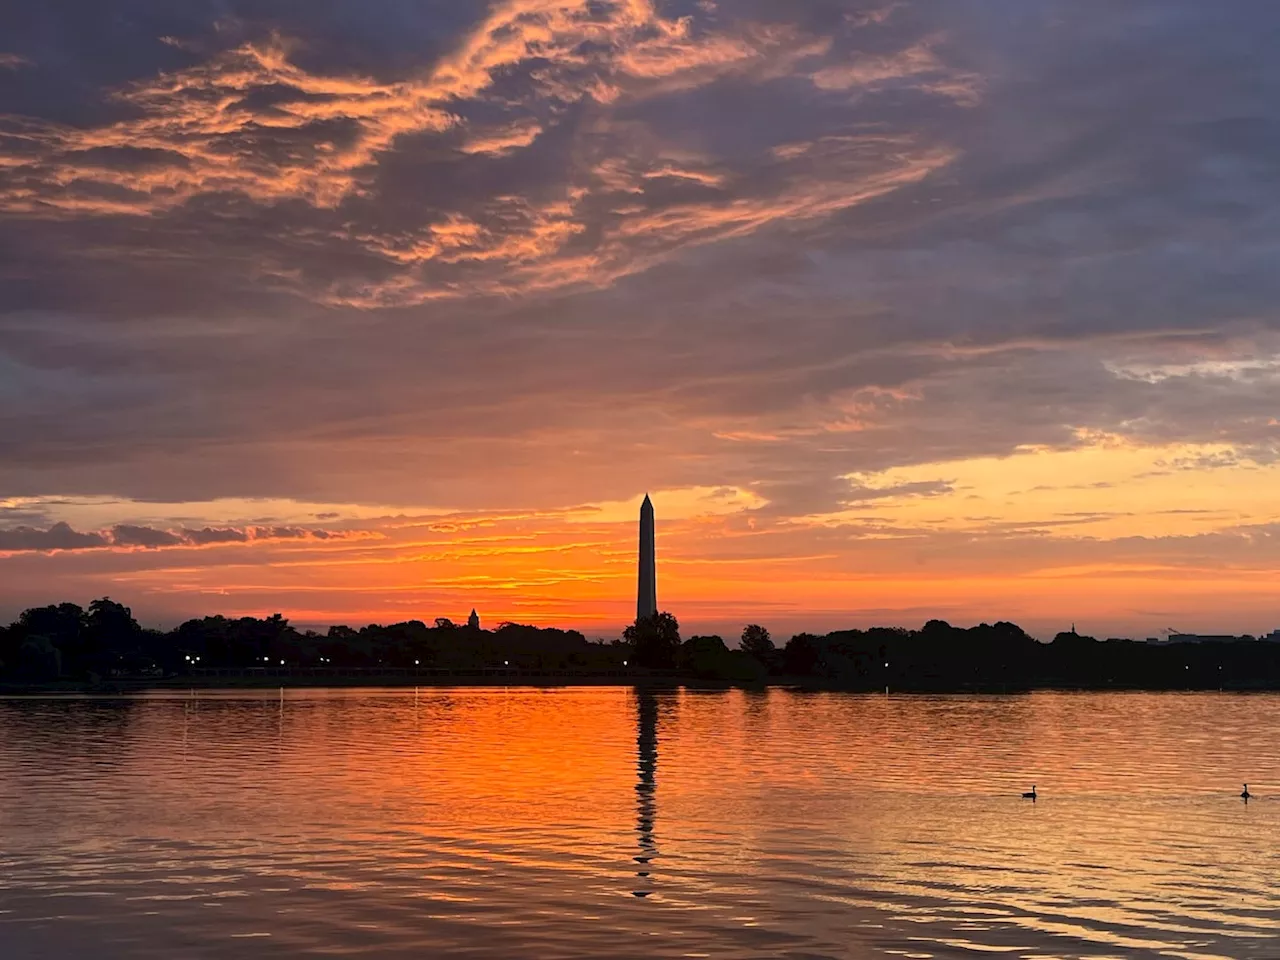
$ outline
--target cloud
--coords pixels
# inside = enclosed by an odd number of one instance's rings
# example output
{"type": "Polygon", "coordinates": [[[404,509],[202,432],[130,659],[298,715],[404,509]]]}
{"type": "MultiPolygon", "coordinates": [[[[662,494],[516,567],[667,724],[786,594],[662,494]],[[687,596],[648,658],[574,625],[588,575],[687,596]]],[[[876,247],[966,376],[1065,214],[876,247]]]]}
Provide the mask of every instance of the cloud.
{"type": "Polygon", "coordinates": [[[961,105],[976,105],[980,99],[980,79],[975,75],[962,73],[946,66],[935,53],[935,40],[927,39],[890,55],[855,55],[845,62],[829,64],[814,72],[811,78],[815,86],[822,90],[857,91],[861,92],[887,84],[905,85],[952,98],[961,105]]]}
{"type": "Polygon", "coordinates": [[[23,526],[0,530],[0,551],[47,551],[88,549],[109,546],[110,540],[98,533],[82,533],[72,530],[68,524],[60,522],[55,524],[46,530],[23,526]]]}
{"type": "MultiPolygon", "coordinates": [[[[408,305],[475,294],[505,295],[604,284],[663,262],[684,248],[746,235],[772,224],[824,217],[916,182],[951,161],[954,151],[901,131],[849,137],[818,166],[796,153],[748,153],[736,171],[706,172],[729,158],[686,162],[687,146],[669,142],[646,106],[728,82],[797,100],[784,83],[801,62],[818,65],[831,53],[832,39],[794,25],[696,15],[668,16],[647,0],[508,0],[455,40],[452,51],[394,81],[304,64],[306,48],[280,32],[243,42],[196,63],[135,80],[105,93],[117,108],[108,124],[74,125],[14,114],[0,122],[0,208],[12,218],[41,221],[115,220],[97,256],[181,259],[203,245],[186,225],[212,207],[236,207],[266,227],[252,242],[263,248],[252,262],[227,262],[257,284],[329,305],[371,308],[408,305]],[[178,244],[161,255],[153,241],[158,231],[178,244]],[[314,269],[316,256],[341,266],[337,273],[314,269]],[[144,232],[120,217],[159,221],[144,232]],[[424,164],[438,176],[423,180],[424,164]]],[[[936,56],[923,77],[916,47],[884,62],[874,82],[888,80],[897,62],[901,84],[929,92],[949,70],[936,56]]]]}
{"type": "Polygon", "coordinates": [[[312,535],[310,531],[300,528],[275,526],[277,527],[256,527],[251,529],[253,539],[275,539],[280,540],[301,539],[312,535]]]}
{"type": "Polygon", "coordinates": [[[111,532],[111,542],[113,546],[122,547],[133,547],[154,548],[176,546],[184,542],[177,534],[166,531],[131,525],[122,524],[114,527],[111,532]]]}
{"type": "Polygon", "coordinates": [[[499,156],[513,152],[531,145],[542,131],[541,125],[533,118],[522,118],[492,129],[475,131],[470,134],[460,148],[462,152],[469,155],[480,154],[499,156]]]}
{"type": "Polygon", "coordinates": [[[138,82],[111,94],[135,115],[107,126],[88,130],[21,120],[0,131],[16,147],[23,162],[0,198],[12,212],[34,215],[97,214],[152,214],[176,207],[202,194],[236,192],[263,203],[298,197],[318,207],[331,207],[357,187],[356,174],[403,134],[449,128],[457,119],[435,105],[430,89],[413,83],[382,84],[366,77],[330,77],[311,74],[290,62],[286,42],[273,38],[232,49],[201,65],[138,82]]]}
{"type": "Polygon", "coordinates": [[[246,542],[250,537],[245,531],[233,528],[217,528],[205,527],[201,529],[184,529],[181,534],[183,540],[192,544],[199,545],[222,543],[239,543],[246,542]]]}
{"type": "Polygon", "coordinates": [[[238,544],[261,541],[281,541],[346,539],[353,536],[352,532],[294,527],[213,528],[170,530],[132,524],[117,524],[107,530],[79,532],[61,520],[45,530],[27,526],[0,529],[0,552],[9,553],[93,550],[106,548],[155,550],[164,548],[238,544]]]}
{"type": "Polygon", "coordinates": [[[855,485],[843,503],[850,504],[874,500],[893,499],[908,497],[923,497],[954,493],[954,487],[951,482],[940,480],[906,482],[883,487],[855,485]]]}

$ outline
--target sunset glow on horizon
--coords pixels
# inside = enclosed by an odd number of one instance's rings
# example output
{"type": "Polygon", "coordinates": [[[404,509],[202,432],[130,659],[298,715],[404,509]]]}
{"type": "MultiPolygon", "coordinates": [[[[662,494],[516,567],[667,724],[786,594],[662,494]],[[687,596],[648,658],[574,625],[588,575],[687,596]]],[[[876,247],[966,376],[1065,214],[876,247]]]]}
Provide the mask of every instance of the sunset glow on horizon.
{"type": "Polygon", "coordinates": [[[110,595],[152,626],[204,615],[285,615],[297,626],[466,618],[561,626],[612,639],[635,615],[637,511],[646,491],[656,505],[658,602],[690,632],[736,633],[756,621],[780,635],[852,627],[1011,620],[1045,640],[1061,629],[1142,638],[1170,630],[1262,634],[1280,626],[1280,275],[1274,268],[1280,195],[1262,153],[1275,147],[1278,74],[1261,39],[1280,16],[1259,8],[1249,31],[1227,7],[1184,0],[1103,11],[1043,0],[983,4],[553,0],[368,4],[289,17],[265,0],[130,7],[128,15],[70,0],[79,28],[33,8],[0,36],[0,620],[31,606],[110,595]]]}

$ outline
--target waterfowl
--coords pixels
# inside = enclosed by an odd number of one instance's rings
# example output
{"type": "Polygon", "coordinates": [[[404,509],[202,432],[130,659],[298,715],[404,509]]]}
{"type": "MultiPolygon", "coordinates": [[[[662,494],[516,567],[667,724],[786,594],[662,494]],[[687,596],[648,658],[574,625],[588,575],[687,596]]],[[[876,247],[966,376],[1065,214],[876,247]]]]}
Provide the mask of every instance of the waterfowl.
{"type": "Polygon", "coordinates": [[[1243,786],[1243,790],[1240,795],[1243,800],[1248,801],[1252,796],[1248,789],[1247,782],[1243,786]]]}
{"type": "Polygon", "coordinates": [[[1036,787],[1033,783],[1032,789],[1028,792],[1023,792],[1021,796],[1025,799],[1030,799],[1034,801],[1037,798],[1036,787]]]}

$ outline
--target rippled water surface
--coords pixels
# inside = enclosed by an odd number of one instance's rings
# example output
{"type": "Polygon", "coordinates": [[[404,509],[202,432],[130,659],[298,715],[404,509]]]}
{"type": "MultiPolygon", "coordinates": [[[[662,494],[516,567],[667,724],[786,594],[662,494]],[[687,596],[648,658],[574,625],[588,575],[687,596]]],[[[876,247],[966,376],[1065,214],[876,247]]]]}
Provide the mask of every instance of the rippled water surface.
{"type": "Polygon", "coordinates": [[[0,699],[0,957],[795,957],[969,957],[997,952],[1014,957],[1280,957],[1280,697],[1213,694],[1040,694],[1012,697],[891,697],[786,692],[644,693],[620,688],[203,692],[118,699],[0,699]],[[1246,778],[1258,798],[1245,805],[1237,796],[1246,778]],[[1039,801],[1019,798],[1034,781],[1039,801]]]}

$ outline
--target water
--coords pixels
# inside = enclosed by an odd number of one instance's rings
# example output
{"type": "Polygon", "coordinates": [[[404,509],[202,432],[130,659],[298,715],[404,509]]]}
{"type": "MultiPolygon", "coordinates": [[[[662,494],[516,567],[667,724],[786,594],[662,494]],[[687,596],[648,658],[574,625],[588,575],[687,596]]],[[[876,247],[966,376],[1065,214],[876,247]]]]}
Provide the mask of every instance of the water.
{"type": "Polygon", "coordinates": [[[899,697],[767,692],[638,694],[630,689],[424,689],[154,694],[125,699],[0,699],[0,958],[435,957],[832,957],[1239,958],[1280,957],[1280,695],[1044,694],[1006,697],[899,697]],[[1247,804],[1236,798],[1245,779],[1259,798],[1247,804]],[[1034,781],[1039,801],[1019,799],[1034,781]]]}

